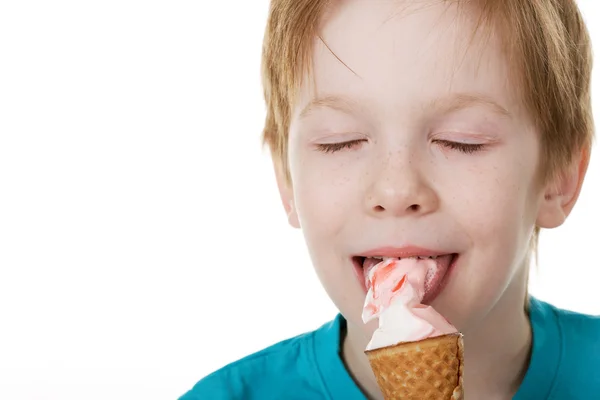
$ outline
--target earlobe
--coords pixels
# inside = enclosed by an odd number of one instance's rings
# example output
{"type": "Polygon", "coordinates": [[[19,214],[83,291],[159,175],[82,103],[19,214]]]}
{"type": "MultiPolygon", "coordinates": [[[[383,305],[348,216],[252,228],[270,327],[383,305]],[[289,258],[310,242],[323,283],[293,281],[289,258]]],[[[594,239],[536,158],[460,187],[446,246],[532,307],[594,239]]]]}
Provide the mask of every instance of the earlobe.
{"type": "Polygon", "coordinates": [[[281,200],[288,219],[288,223],[295,228],[300,228],[299,220],[294,200],[294,194],[291,182],[288,179],[280,163],[273,160],[273,164],[276,176],[277,184],[279,191],[281,200]]]}
{"type": "Polygon", "coordinates": [[[289,206],[286,210],[288,218],[288,223],[293,227],[297,229],[300,229],[300,225],[298,217],[295,206],[293,202],[293,200],[291,200],[289,206]]]}
{"type": "Polygon", "coordinates": [[[558,175],[556,179],[549,183],[546,188],[538,214],[537,223],[538,227],[551,229],[562,225],[572,210],[579,196],[585,176],[589,162],[589,148],[585,148],[579,155],[574,158],[571,166],[558,175]]]}

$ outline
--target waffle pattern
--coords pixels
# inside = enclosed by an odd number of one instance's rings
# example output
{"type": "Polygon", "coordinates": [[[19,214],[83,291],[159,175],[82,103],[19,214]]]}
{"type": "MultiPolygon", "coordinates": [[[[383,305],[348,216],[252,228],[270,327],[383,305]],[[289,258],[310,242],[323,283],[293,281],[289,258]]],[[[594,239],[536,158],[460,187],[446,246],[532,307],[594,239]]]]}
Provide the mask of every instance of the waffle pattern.
{"type": "Polygon", "coordinates": [[[415,342],[400,343],[396,345],[366,352],[372,369],[376,377],[380,388],[386,400],[463,400],[462,377],[464,359],[462,335],[458,333],[423,340],[415,342]]]}

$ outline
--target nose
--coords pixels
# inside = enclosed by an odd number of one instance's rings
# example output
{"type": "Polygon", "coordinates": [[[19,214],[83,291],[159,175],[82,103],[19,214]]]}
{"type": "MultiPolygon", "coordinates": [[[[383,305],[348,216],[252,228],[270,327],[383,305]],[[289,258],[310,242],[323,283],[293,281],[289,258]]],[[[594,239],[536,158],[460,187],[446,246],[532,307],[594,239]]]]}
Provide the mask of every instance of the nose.
{"type": "Polygon", "coordinates": [[[368,213],[376,217],[398,217],[410,215],[424,215],[434,212],[439,206],[439,199],[437,193],[425,177],[425,173],[418,165],[418,160],[409,159],[403,162],[400,155],[390,155],[380,168],[376,170],[366,194],[365,204],[368,213]]]}

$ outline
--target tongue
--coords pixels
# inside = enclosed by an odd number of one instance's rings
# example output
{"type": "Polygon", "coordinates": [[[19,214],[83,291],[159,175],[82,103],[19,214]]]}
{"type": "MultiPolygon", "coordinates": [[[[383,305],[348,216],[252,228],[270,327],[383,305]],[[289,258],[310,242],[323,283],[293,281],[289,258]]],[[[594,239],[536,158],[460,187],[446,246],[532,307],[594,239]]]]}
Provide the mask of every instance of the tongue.
{"type": "Polygon", "coordinates": [[[372,268],[373,267],[381,262],[382,262],[382,260],[376,258],[368,257],[364,259],[363,264],[363,270],[365,275],[365,279],[367,277],[368,273],[372,268]]]}
{"type": "Polygon", "coordinates": [[[443,275],[449,266],[452,258],[451,254],[447,255],[439,256],[435,259],[403,258],[405,259],[388,258],[384,260],[370,257],[366,258],[363,263],[363,271],[367,290],[371,287],[372,281],[371,271],[373,271],[375,266],[378,266],[378,271],[385,263],[388,264],[402,265],[408,271],[416,266],[425,267],[426,269],[426,274],[424,280],[424,290],[426,292],[432,289],[431,284],[434,283],[435,277],[440,273],[443,275]]]}

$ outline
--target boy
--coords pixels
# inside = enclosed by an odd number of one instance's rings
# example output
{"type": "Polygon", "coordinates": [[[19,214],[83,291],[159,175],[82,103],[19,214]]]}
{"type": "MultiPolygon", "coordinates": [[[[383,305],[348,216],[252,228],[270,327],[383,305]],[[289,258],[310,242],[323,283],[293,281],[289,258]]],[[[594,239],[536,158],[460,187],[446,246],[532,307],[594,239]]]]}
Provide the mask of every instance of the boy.
{"type": "Polygon", "coordinates": [[[379,257],[439,256],[437,277],[423,298],[464,334],[465,356],[464,386],[466,399],[589,399],[599,396],[600,318],[567,312],[527,296],[529,261],[540,229],[561,226],[575,204],[587,169],[593,132],[590,98],[591,51],[588,35],[574,0],[380,1],[272,0],[263,53],[264,88],[268,109],[264,137],[272,152],[283,204],[292,227],[302,228],[314,267],[341,315],[316,331],[280,343],[230,365],[201,380],[183,399],[382,399],[364,352],[377,323],[362,324],[361,314],[366,292],[362,265],[379,257]]]}

